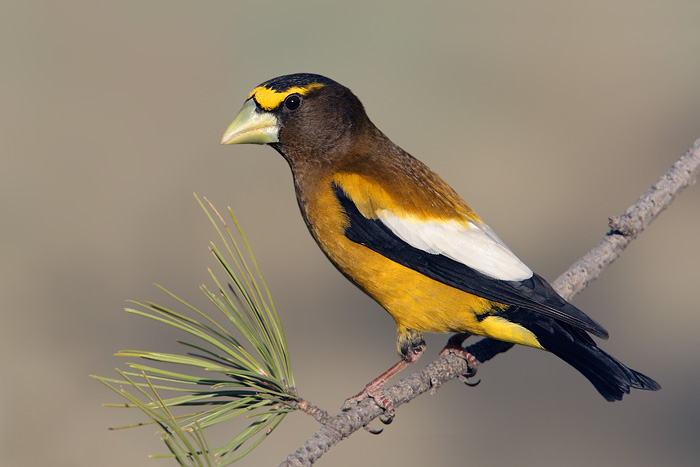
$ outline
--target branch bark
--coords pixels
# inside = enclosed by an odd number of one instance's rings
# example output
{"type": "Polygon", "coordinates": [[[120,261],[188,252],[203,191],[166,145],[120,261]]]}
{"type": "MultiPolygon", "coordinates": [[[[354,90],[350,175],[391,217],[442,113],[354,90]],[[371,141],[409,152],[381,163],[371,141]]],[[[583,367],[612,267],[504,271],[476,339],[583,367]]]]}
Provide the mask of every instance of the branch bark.
{"type": "MultiPolygon", "coordinates": [[[[700,170],[700,138],[688,151],[650,188],[623,214],[609,219],[610,230],[597,245],[551,284],[562,297],[568,300],[584,289],[602,273],[622,252],[678,195],[686,187],[694,183],[700,170]]],[[[384,412],[371,401],[367,399],[345,412],[325,418],[325,422],[316,433],[282,463],[281,467],[310,466],[334,445],[369,423],[384,412]]],[[[445,382],[463,375],[467,369],[466,361],[449,353],[438,358],[421,371],[402,379],[392,386],[384,389],[387,398],[397,407],[406,403],[426,392],[434,392],[445,382]]],[[[485,338],[465,348],[482,364],[499,354],[513,348],[512,344],[485,338]]]]}

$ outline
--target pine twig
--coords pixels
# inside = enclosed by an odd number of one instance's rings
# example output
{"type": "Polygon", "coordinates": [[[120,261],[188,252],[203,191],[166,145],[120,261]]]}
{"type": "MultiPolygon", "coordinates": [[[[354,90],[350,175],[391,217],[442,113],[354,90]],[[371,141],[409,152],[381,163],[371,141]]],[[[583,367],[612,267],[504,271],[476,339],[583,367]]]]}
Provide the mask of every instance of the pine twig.
{"type": "MultiPolygon", "coordinates": [[[[594,248],[570,267],[567,271],[551,284],[560,295],[568,300],[584,289],[601,274],[603,270],[617,258],[631,241],[635,239],[678,195],[686,187],[694,183],[700,170],[700,138],[688,151],[649,189],[623,215],[609,219],[610,230],[594,248]]],[[[318,431],[284,461],[279,467],[311,466],[334,445],[361,428],[365,427],[375,418],[384,412],[370,400],[366,399],[349,410],[328,418],[318,431]]],[[[433,392],[442,384],[454,378],[462,376],[467,369],[464,359],[448,354],[435,360],[420,372],[414,373],[384,390],[388,400],[396,407],[408,402],[426,392],[433,392]]],[[[482,363],[511,348],[512,344],[485,338],[465,348],[482,363]]]]}

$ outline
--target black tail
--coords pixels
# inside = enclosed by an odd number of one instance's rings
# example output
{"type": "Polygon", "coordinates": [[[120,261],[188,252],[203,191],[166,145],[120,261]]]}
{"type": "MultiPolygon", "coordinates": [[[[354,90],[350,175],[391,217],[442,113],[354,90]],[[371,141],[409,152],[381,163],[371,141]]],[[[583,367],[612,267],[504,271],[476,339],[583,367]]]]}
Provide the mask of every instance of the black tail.
{"type": "Polygon", "coordinates": [[[522,325],[534,333],[544,348],[565,361],[576,369],[586,377],[606,400],[611,401],[621,400],[624,394],[629,394],[631,388],[656,391],[662,388],[656,381],[626,366],[599,348],[586,332],[532,311],[520,308],[508,314],[507,319],[522,325]]]}

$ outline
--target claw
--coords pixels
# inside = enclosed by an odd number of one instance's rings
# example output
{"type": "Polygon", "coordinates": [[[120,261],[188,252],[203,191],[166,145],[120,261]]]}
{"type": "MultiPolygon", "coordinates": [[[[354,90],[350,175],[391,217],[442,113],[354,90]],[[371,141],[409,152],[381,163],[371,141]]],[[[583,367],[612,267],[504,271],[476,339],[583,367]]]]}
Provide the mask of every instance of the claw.
{"type": "Polygon", "coordinates": [[[468,333],[461,333],[451,336],[446,345],[440,353],[442,355],[449,353],[464,359],[467,364],[467,369],[465,373],[458,378],[462,382],[471,387],[478,385],[480,382],[480,379],[473,383],[467,380],[476,374],[478,366],[480,362],[471,354],[462,347],[462,344],[469,335],[468,333]]]}
{"type": "Polygon", "coordinates": [[[341,408],[342,411],[346,411],[350,410],[351,406],[358,403],[365,397],[366,397],[365,391],[362,391],[362,392],[345,400],[341,408]]]}
{"type": "Polygon", "coordinates": [[[379,416],[380,421],[384,424],[387,425],[391,424],[393,422],[394,416],[393,410],[392,409],[392,414],[390,415],[385,412],[385,413],[379,416]]]}
{"type": "Polygon", "coordinates": [[[469,381],[469,377],[472,375],[462,375],[458,376],[458,378],[461,382],[470,387],[474,387],[480,384],[481,380],[482,379],[479,379],[473,382],[469,381]]]}

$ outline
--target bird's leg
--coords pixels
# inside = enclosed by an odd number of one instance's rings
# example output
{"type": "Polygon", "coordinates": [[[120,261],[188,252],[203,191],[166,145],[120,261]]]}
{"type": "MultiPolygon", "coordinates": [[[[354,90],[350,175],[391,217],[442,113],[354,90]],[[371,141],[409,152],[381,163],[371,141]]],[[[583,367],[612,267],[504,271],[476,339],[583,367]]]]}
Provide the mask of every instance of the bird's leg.
{"type": "Polygon", "coordinates": [[[468,333],[457,333],[450,337],[446,345],[439,354],[441,356],[448,353],[451,353],[464,359],[467,363],[467,372],[459,378],[466,384],[474,387],[479,382],[473,383],[469,383],[466,379],[475,375],[480,362],[471,354],[462,347],[463,341],[471,335],[468,333]]]}
{"type": "Polygon", "coordinates": [[[418,361],[423,352],[424,347],[417,350],[413,349],[409,349],[406,356],[379,376],[366,385],[363,391],[347,399],[343,405],[342,410],[347,410],[354,404],[367,397],[372,398],[379,407],[384,409],[384,414],[387,419],[381,420],[386,424],[390,423],[396,413],[392,403],[388,400],[383,390],[384,384],[392,377],[406,367],[418,361]]]}
{"type": "Polygon", "coordinates": [[[392,403],[388,400],[383,390],[384,384],[393,376],[409,365],[415,363],[420,357],[425,349],[425,343],[422,333],[402,327],[399,327],[397,331],[397,347],[402,359],[368,384],[363,391],[345,401],[341,410],[348,410],[352,404],[354,404],[366,397],[372,398],[378,406],[384,409],[384,414],[385,418],[381,419],[383,423],[387,424],[391,422],[395,414],[395,410],[392,403]]]}

